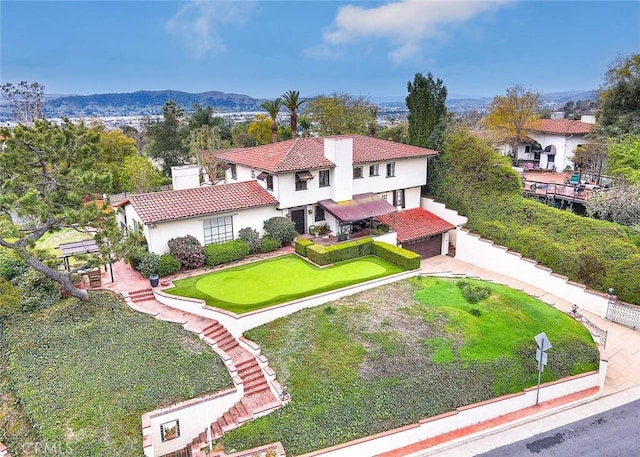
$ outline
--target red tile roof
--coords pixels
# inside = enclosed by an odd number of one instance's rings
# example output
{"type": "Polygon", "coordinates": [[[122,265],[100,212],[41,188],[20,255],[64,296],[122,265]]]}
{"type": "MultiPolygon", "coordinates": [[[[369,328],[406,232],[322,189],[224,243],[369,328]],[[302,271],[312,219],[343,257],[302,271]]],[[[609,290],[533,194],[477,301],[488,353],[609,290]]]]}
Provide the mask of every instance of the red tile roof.
{"type": "Polygon", "coordinates": [[[593,127],[593,124],[585,123],[580,121],[567,119],[540,119],[531,124],[530,130],[537,132],[563,135],[586,134],[590,132],[593,127]]]}
{"type": "Polygon", "coordinates": [[[336,202],[330,199],[318,201],[318,205],[330,213],[341,222],[351,222],[369,218],[384,214],[388,214],[396,211],[396,208],[383,199],[375,193],[365,193],[363,194],[354,195],[352,200],[336,202]]]}
{"type": "Polygon", "coordinates": [[[148,224],[207,215],[243,209],[277,204],[277,200],[255,181],[248,181],[221,185],[206,186],[190,189],[131,195],[125,200],[112,206],[122,206],[130,202],[143,223],[148,224]]]}
{"type": "MultiPolygon", "coordinates": [[[[249,148],[232,149],[217,155],[218,159],[256,169],[267,171],[273,173],[335,167],[335,164],[324,156],[324,138],[312,137],[314,138],[300,138],[249,148]]],[[[353,142],[353,163],[364,163],[436,155],[437,152],[429,149],[358,135],[346,135],[327,137],[333,139],[351,138],[353,142]]]]}
{"type": "Polygon", "coordinates": [[[396,214],[378,216],[377,218],[383,223],[388,225],[397,232],[397,238],[400,243],[416,240],[443,233],[455,228],[455,226],[422,208],[417,208],[397,212],[396,214]]]}

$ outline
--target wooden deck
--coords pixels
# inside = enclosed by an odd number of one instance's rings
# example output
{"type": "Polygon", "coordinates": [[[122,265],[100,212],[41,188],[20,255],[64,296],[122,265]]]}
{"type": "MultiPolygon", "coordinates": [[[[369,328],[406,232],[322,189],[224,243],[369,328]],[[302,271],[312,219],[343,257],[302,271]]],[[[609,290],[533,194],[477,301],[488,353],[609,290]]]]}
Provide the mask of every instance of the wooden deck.
{"type": "Polygon", "coordinates": [[[588,199],[595,193],[607,191],[607,190],[595,185],[583,184],[576,185],[570,184],[564,184],[535,181],[527,179],[523,179],[523,191],[525,195],[540,197],[548,201],[553,200],[559,200],[571,203],[577,203],[585,205],[588,199]]]}

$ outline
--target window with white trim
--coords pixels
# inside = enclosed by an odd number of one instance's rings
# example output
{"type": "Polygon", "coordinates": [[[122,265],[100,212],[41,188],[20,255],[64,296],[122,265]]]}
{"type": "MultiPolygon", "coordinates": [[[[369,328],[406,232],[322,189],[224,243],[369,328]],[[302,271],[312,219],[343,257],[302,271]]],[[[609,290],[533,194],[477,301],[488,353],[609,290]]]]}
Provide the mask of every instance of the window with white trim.
{"type": "Polygon", "coordinates": [[[356,179],[363,178],[363,168],[362,166],[358,166],[353,168],[353,179],[356,179]]]}
{"type": "Polygon", "coordinates": [[[326,187],[330,186],[330,174],[329,170],[320,170],[319,173],[319,187],[326,187]]]}
{"type": "Polygon", "coordinates": [[[387,178],[391,177],[395,177],[395,162],[388,162],[386,165],[386,176],[387,178]]]}
{"type": "Polygon", "coordinates": [[[224,216],[222,217],[208,219],[203,221],[204,231],[204,245],[220,243],[233,240],[233,216],[224,216]]]}
{"type": "Polygon", "coordinates": [[[379,176],[379,164],[374,164],[369,166],[369,176],[379,176]]]}

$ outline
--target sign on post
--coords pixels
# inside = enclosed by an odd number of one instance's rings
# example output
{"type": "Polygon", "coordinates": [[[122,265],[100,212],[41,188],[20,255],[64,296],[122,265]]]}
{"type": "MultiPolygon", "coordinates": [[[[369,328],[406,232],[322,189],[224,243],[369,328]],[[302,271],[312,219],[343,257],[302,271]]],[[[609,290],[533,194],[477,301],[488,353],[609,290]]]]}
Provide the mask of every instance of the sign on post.
{"type": "Polygon", "coordinates": [[[536,406],[539,402],[539,395],[541,379],[541,375],[545,365],[547,364],[547,355],[545,351],[552,348],[551,343],[546,334],[543,332],[534,337],[538,347],[536,351],[536,359],[538,363],[538,384],[536,396],[536,406]]]}

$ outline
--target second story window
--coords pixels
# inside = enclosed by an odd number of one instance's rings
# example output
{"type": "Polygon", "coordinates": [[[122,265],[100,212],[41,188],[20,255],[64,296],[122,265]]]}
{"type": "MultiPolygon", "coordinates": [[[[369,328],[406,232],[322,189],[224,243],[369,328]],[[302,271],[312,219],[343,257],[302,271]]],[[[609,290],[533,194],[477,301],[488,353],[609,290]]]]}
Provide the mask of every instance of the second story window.
{"type": "Polygon", "coordinates": [[[353,167],[353,179],[356,179],[363,178],[363,166],[353,167]]]}
{"type": "Polygon", "coordinates": [[[273,191],[273,177],[272,175],[268,175],[266,178],[266,189],[272,191],[273,191]]]}
{"type": "Polygon", "coordinates": [[[378,164],[374,164],[369,166],[369,176],[379,176],[379,166],[378,164]]]}
{"type": "Polygon", "coordinates": [[[387,178],[396,176],[395,175],[395,162],[390,162],[386,164],[386,176],[387,178]]]}
{"type": "Polygon", "coordinates": [[[330,186],[330,174],[329,170],[320,170],[319,173],[319,187],[326,187],[330,186]]]}
{"type": "Polygon", "coordinates": [[[313,175],[308,171],[301,171],[303,172],[299,172],[295,173],[295,190],[297,191],[306,190],[307,188],[307,181],[313,179],[313,175]]]}
{"type": "Polygon", "coordinates": [[[236,180],[237,180],[237,169],[236,164],[230,164],[231,179],[236,180]]]}

